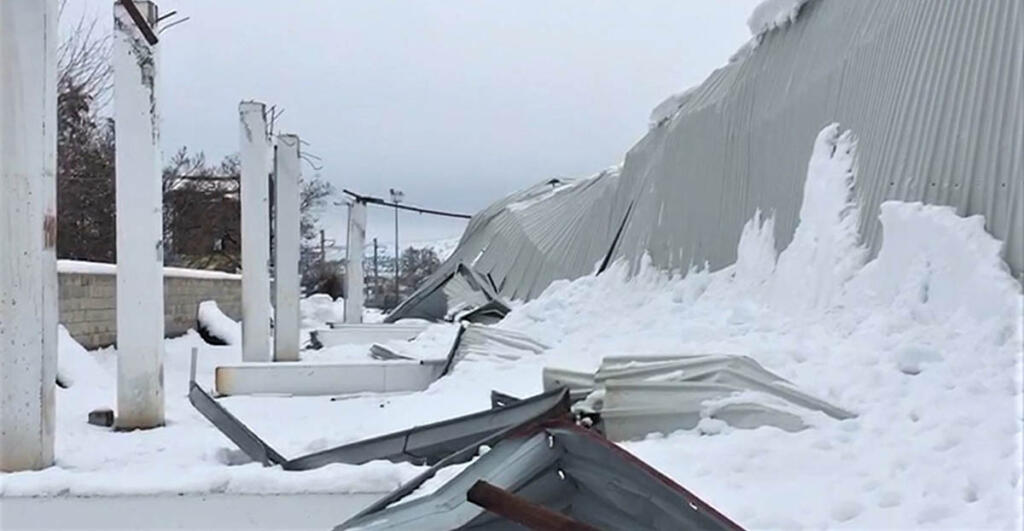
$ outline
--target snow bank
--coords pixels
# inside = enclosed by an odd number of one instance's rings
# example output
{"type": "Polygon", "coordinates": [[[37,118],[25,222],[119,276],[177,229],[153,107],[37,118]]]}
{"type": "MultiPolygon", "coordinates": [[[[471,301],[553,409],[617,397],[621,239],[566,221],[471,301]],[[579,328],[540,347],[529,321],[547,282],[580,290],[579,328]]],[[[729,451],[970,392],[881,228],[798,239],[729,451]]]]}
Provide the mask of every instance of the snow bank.
{"type": "Polygon", "coordinates": [[[216,301],[209,300],[201,302],[198,309],[197,318],[200,333],[210,344],[233,345],[242,345],[242,335],[241,324],[230,318],[221,311],[216,301]]]}
{"type": "Polygon", "coordinates": [[[332,299],[329,294],[316,293],[300,300],[300,310],[302,321],[302,328],[325,328],[328,323],[341,323],[344,319],[344,298],[332,299]]]}
{"type": "Polygon", "coordinates": [[[856,157],[856,140],[850,131],[840,133],[838,124],[831,124],[823,129],[816,138],[808,166],[798,224],[791,243],[778,257],[772,286],[771,303],[779,309],[793,309],[801,306],[815,308],[827,307],[835,298],[842,287],[864,263],[867,252],[859,245],[859,211],[852,198],[856,157]]]}
{"type": "Polygon", "coordinates": [[[605,355],[624,353],[676,354],[727,353],[747,355],[811,393],[857,411],[858,418],[840,422],[826,421],[795,435],[768,428],[743,431],[715,425],[623,445],[747,528],[912,528],[1020,528],[1022,523],[1022,353],[1024,345],[1022,290],[999,258],[999,243],[984,231],[981,218],[960,218],[949,208],[889,202],[880,209],[885,237],[878,256],[867,265],[856,235],[857,210],[851,199],[856,142],[831,125],[819,134],[810,163],[800,225],[791,244],[775,259],[772,220],[757,213],[742,233],[737,264],[715,272],[694,269],[682,278],[645,267],[632,279],[625,264],[616,264],[603,275],[554,284],[539,298],[523,305],[501,323],[551,344],[546,364],[592,371],[605,355]]]}
{"type": "Polygon", "coordinates": [[[80,381],[85,382],[85,386],[97,381],[103,380],[106,376],[92,355],[74,339],[63,325],[58,326],[58,360],[57,379],[61,386],[67,388],[80,381]]]}

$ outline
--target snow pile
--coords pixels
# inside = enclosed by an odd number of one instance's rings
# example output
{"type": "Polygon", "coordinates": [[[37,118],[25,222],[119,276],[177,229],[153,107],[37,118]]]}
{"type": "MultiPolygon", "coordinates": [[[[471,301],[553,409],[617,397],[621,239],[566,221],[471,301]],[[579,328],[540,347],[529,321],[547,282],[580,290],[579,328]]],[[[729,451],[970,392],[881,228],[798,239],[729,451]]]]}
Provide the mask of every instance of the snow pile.
{"type": "Polygon", "coordinates": [[[759,36],[774,29],[783,27],[796,20],[800,10],[807,0],[762,0],[753,10],[747,21],[748,28],[753,36],[759,36]]]}
{"type": "Polygon", "coordinates": [[[241,324],[233,320],[222,312],[216,301],[208,300],[200,303],[197,315],[197,323],[200,333],[208,343],[219,345],[242,345],[242,335],[241,324]]]}
{"type": "Polygon", "coordinates": [[[330,295],[321,293],[316,293],[300,300],[300,310],[302,321],[302,328],[325,328],[328,323],[341,323],[344,319],[344,306],[345,302],[343,298],[332,299],[330,295]]]}
{"type": "Polygon", "coordinates": [[[770,428],[739,430],[719,425],[623,445],[740,523],[751,528],[907,528],[911,527],[1020,528],[1022,489],[1022,300],[1020,288],[998,256],[1000,244],[985,232],[980,218],[959,218],[950,208],[891,202],[881,208],[885,238],[877,258],[861,267],[865,251],[856,244],[856,209],[849,203],[855,141],[832,125],[819,135],[809,166],[800,226],[793,241],[775,260],[772,220],[757,214],[742,233],[737,264],[715,272],[696,269],[681,279],[643,265],[631,279],[625,264],[617,264],[603,275],[553,284],[545,294],[510,314],[501,324],[528,333],[553,346],[544,363],[579,370],[594,370],[606,354],[746,354],[803,390],[856,411],[857,419],[822,422],[810,429],[792,434],[770,428]]]}
{"type": "Polygon", "coordinates": [[[852,190],[856,157],[856,140],[850,132],[840,133],[838,124],[831,124],[823,129],[816,138],[807,173],[799,216],[800,222],[788,247],[778,258],[772,288],[772,305],[780,309],[807,306],[814,308],[826,307],[836,298],[837,292],[864,263],[866,252],[860,247],[858,234],[859,210],[852,200],[852,190]]]}
{"type": "Polygon", "coordinates": [[[77,382],[81,381],[88,385],[94,382],[104,380],[106,376],[93,356],[73,338],[63,325],[58,326],[58,357],[57,380],[61,387],[67,388],[73,386],[77,382]]]}

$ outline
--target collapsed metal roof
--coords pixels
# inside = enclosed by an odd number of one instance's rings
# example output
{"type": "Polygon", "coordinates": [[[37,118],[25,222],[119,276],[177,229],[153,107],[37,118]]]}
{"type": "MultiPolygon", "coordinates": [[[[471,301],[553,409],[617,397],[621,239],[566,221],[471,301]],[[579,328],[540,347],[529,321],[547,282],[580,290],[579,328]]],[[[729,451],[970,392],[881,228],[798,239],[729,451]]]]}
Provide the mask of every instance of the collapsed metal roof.
{"type": "Polygon", "coordinates": [[[1020,61],[1024,40],[1024,5],[1018,0],[967,2],[955,0],[812,0],[803,4],[796,21],[765,33],[702,84],[671,100],[677,108],[628,151],[623,167],[571,185],[541,183],[496,202],[473,217],[452,257],[430,281],[389,317],[443,318],[446,302],[440,297],[425,305],[421,292],[434,291],[460,263],[489,279],[504,298],[529,300],[555,280],[592,274],[601,257],[628,259],[635,268],[646,253],[659,268],[682,270],[707,263],[715,270],[734,262],[742,227],[758,211],[774,214],[776,246],[786,247],[797,225],[807,164],[815,137],[823,127],[836,121],[859,137],[855,198],[861,209],[860,232],[874,253],[882,240],[878,206],[888,199],[952,206],[961,216],[984,215],[988,232],[1005,243],[1004,256],[1016,276],[1024,275],[1024,128],[1024,61],[1020,61]]]}
{"type": "Polygon", "coordinates": [[[307,470],[333,463],[359,464],[380,459],[392,461],[433,464],[447,457],[451,463],[463,461],[472,457],[477,445],[511,428],[545,419],[561,418],[569,415],[568,394],[562,389],[546,392],[499,409],[492,409],[392,433],[320,451],[290,459],[280,454],[206,392],[193,379],[190,383],[189,399],[193,406],[220,431],[254,461],[270,466],[278,465],[287,470],[307,470]]]}
{"type": "Polygon", "coordinates": [[[804,417],[805,412],[820,412],[839,420],[854,418],[855,414],[799,390],[789,382],[765,369],[750,357],[731,355],[663,355],[659,356],[608,356],[595,374],[551,368],[544,368],[542,379],[545,389],[568,388],[574,400],[584,399],[572,408],[579,413],[597,420],[596,428],[614,441],[640,439],[651,433],[668,433],[681,429],[694,429],[704,419],[713,419],[738,428],[773,426],[789,431],[798,431],[807,427],[804,417]]]}
{"type": "Polygon", "coordinates": [[[532,426],[510,433],[454,478],[429,495],[408,501],[401,501],[448,463],[441,463],[341,525],[336,530],[352,529],[371,530],[404,529],[524,529],[520,525],[488,511],[467,500],[467,492],[480,480],[517,495],[530,503],[552,510],[584,524],[602,529],[667,530],[689,529],[734,530],[740,527],[693,494],[603,437],[568,422],[563,421],[532,426]]]}
{"type": "Polygon", "coordinates": [[[610,243],[622,222],[612,212],[619,178],[618,168],[612,168],[586,179],[545,181],[507,197],[476,214],[469,223],[454,253],[417,291],[387,316],[388,323],[405,318],[443,319],[459,302],[449,301],[445,286],[457,274],[493,291],[491,298],[526,299],[535,297],[554,280],[591,274],[609,252],[610,243]]]}

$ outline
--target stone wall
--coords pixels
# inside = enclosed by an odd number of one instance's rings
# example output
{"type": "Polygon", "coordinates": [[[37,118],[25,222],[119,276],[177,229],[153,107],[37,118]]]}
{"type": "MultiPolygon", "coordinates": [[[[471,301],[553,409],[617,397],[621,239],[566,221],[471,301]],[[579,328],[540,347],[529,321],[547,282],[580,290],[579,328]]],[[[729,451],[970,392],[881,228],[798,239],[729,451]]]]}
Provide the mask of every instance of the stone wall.
{"type": "MultiPolygon", "coordinates": [[[[60,321],[74,338],[87,349],[109,346],[116,342],[116,266],[109,264],[100,264],[60,260],[58,264],[59,304],[60,321]]],[[[215,300],[224,313],[239,321],[241,316],[241,276],[223,273],[170,268],[165,268],[164,294],[165,333],[168,338],[181,335],[195,326],[196,311],[199,303],[205,300],[215,300]]]]}

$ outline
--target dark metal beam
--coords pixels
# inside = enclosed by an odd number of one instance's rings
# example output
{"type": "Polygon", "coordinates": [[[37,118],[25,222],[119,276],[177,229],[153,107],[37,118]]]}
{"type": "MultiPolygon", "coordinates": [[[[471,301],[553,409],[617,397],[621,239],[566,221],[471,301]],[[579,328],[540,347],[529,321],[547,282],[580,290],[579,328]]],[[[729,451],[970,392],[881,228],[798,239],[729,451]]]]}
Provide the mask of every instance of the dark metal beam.
{"type": "Polygon", "coordinates": [[[479,479],[467,492],[468,501],[504,518],[532,529],[544,531],[598,531],[596,528],[544,507],[533,503],[524,498],[504,490],[479,479]]]}
{"type": "Polygon", "coordinates": [[[120,0],[120,2],[143,35],[147,42],[152,46],[158,44],[158,38],[150,26],[148,22],[138,9],[133,0],[120,0]]]}

